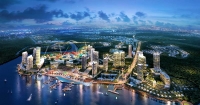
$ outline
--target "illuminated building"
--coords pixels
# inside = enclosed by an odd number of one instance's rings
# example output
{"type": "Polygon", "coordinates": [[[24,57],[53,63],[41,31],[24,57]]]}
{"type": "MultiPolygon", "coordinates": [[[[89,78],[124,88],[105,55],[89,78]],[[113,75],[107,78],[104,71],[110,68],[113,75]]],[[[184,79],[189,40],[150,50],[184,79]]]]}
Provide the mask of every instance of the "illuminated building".
{"type": "Polygon", "coordinates": [[[92,46],[88,45],[87,48],[88,55],[86,55],[90,58],[92,46]]]}
{"type": "Polygon", "coordinates": [[[132,58],[132,45],[129,45],[128,48],[128,56],[126,57],[132,58]]]}
{"type": "Polygon", "coordinates": [[[86,69],[87,65],[87,58],[84,54],[82,57],[82,63],[81,61],[82,67],[82,69],[86,69]]]}
{"type": "Polygon", "coordinates": [[[96,50],[93,48],[91,48],[89,52],[90,52],[90,61],[93,62],[93,52],[96,50]]]}
{"type": "Polygon", "coordinates": [[[137,75],[138,73],[137,78],[138,79],[142,81],[144,80],[143,75],[144,77],[143,73],[143,70],[146,69],[147,65],[146,64],[146,58],[143,54],[143,52],[139,51],[136,53],[138,54],[137,63],[137,75]]]}
{"type": "Polygon", "coordinates": [[[103,61],[103,67],[106,72],[108,69],[108,58],[104,58],[103,61]]]}
{"type": "Polygon", "coordinates": [[[125,66],[125,52],[123,51],[117,51],[113,53],[113,66],[116,66],[114,67],[119,66],[125,66]]]}
{"type": "Polygon", "coordinates": [[[144,65],[142,64],[137,64],[137,75],[138,73],[137,78],[138,79],[142,81],[144,80],[143,75],[144,77],[143,73],[144,65]]]}
{"type": "Polygon", "coordinates": [[[23,52],[22,53],[22,64],[26,64],[27,63],[27,59],[28,53],[27,51],[23,52]]]}
{"type": "Polygon", "coordinates": [[[34,48],[33,51],[33,58],[35,61],[36,57],[36,48],[34,48]]]}
{"type": "Polygon", "coordinates": [[[34,56],[30,55],[27,57],[27,61],[26,70],[31,70],[29,69],[33,68],[33,57],[34,56]]]}
{"type": "Polygon", "coordinates": [[[160,76],[161,80],[165,83],[165,88],[170,88],[170,79],[169,75],[162,71],[160,72],[160,76]]]}
{"type": "Polygon", "coordinates": [[[153,55],[153,61],[154,69],[156,73],[160,73],[161,69],[160,68],[160,53],[156,52],[154,52],[153,55]]]}
{"type": "Polygon", "coordinates": [[[96,77],[95,76],[97,73],[97,62],[93,62],[92,65],[92,77],[96,77]]]}
{"type": "Polygon", "coordinates": [[[57,68],[59,64],[59,63],[54,61],[50,61],[50,69],[55,70],[57,70],[57,68]]]}
{"type": "Polygon", "coordinates": [[[41,47],[36,47],[36,65],[40,64],[40,57],[41,47]]]}
{"type": "Polygon", "coordinates": [[[99,64],[99,52],[97,51],[93,51],[93,57],[92,57],[94,62],[97,62],[97,67],[99,64]]]}

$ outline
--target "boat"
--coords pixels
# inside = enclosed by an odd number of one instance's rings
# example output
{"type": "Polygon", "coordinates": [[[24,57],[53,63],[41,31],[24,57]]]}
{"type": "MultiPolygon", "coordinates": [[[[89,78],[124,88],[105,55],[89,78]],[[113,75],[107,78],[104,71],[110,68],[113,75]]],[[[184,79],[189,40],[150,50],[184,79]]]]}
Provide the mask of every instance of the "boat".
{"type": "Polygon", "coordinates": [[[28,97],[27,101],[30,101],[32,97],[32,94],[30,94],[29,99],[28,97]]]}
{"type": "Polygon", "coordinates": [[[108,96],[107,92],[103,95],[108,96]]]}

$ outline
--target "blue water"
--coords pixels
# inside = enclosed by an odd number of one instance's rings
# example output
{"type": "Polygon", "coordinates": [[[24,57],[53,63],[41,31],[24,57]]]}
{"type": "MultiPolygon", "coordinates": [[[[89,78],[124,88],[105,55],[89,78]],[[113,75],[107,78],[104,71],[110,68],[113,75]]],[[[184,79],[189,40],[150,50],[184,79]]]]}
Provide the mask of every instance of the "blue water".
{"type": "Polygon", "coordinates": [[[18,75],[16,71],[16,65],[21,62],[21,57],[19,57],[7,63],[0,66],[0,105],[55,105],[55,103],[58,99],[58,104],[56,105],[157,105],[161,104],[149,98],[144,97],[129,90],[124,89],[122,90],[118,90],[116,91],[120,93],[120,95],[113,94],[106,91],[113,88],[113,85],[103,85],[97,84],[89,86],[80,85],[76,85],[70,89],[72,89],[73,90],[66,92],[62,91],[66,84],[64,83],[59,86],[58,86],[56,90],[50,90],[49,86],[50,86],[54,83],[47,84],[43,84],[43,82],[49,79],[50,79],[50,77],[44,76],[39,77],[33,76],[25,76],[23,77],[18,75]],[[26,101],[29,97],[32,93],[32,97],[30,101],[26,101]],[[5,84],[4,79],[8,79],[6,83],[5,84]],[[107,92],[108,96],[104,95],[107,92]]]}

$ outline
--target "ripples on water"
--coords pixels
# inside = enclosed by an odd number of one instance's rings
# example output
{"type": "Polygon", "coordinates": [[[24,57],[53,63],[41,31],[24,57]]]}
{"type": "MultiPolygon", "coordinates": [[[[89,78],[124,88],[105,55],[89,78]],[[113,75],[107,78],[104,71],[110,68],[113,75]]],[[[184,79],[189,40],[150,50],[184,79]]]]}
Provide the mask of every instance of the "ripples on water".
{"type": "Polygon", "coordinates": [[[71,91],[63,92],[62,89],[68,84],[64,83],[63,83],[57,87],[57,89],[50,90],[49,86],[50,86],[54,83],[46,84],[42,84],[47,80],[51,78],[47,76],[40,76],[42,77],[34,76],[19,76],[17,72],[16,71],[16,65],[21,62],[21,57],[18,57],[18,58],[0,66],[0,88],[0,98],[1,100],[0,105],[55,105],[55,101],[56,102],[60,105],[158,105],[162,103],[160,103],[155,101],[150,98],[144,97],[133,92],[129,90],[124,89],[116,91],[120,93],[120,95],[110,93],[106,90],[113,89],[113,85],[109,85],[93,84],[92,86],[76,85],[70,89],[72,89],[71,91]],[[6,83],[5,84],[4,79],[8,79],[6,83]],[[30,97],[30,101],[26,101],[28,100],[26,99],[30,97]]]}

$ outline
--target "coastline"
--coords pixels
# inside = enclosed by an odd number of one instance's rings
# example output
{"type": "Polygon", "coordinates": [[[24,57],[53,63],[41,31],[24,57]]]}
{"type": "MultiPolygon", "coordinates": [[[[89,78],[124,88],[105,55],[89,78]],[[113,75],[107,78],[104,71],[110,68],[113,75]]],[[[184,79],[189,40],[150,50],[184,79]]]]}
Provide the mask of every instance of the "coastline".
{"type": "Polygon", "coordinates": [[[1,63],[0,62],[0,66],[13,60],[21,56],[19,55],[15,56],[14,58],[7,60],[9,61],[5,61],[1,63]]]}
{"type": "Polygon", "coordinates": [[[184,100],[182,101],[178,99],[171,99],[163,98],[156,96],[153,95],[149,93],[136,89],[134,89],[126,84],[124,86],[126,89],[134,91],[144,97],[146,97],[156,99],[157,102],[157,100],[160,101],[168,101],[172,102],[170,101],[178,102],[181,104],[179,105],[184,105],[185,101],[188,105],[193,105],[193,104],[189,102],[184,100]]]}

